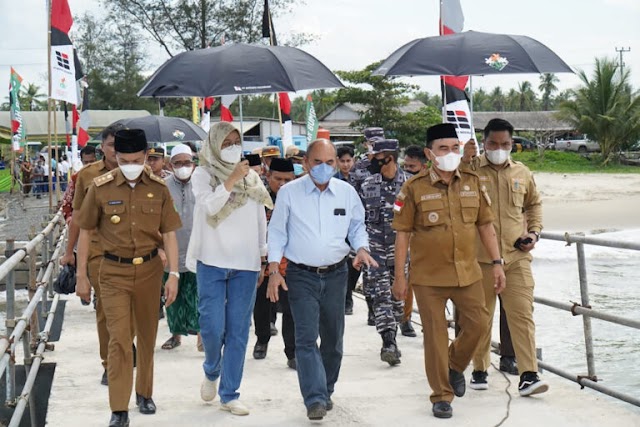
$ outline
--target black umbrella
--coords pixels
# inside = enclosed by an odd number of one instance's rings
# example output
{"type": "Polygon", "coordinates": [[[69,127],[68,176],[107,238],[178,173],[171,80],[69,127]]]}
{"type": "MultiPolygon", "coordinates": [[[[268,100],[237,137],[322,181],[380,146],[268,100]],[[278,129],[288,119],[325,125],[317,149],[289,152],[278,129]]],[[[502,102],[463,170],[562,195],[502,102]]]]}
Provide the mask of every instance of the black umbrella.
{"type": "Polygon", "coordinates": [[[119,120],[113,123],[118,123],[132,129],[141,129],[145,131],[147,141],[151,143],[163,143],[180,141],[181,142],[206,140],[207,134],[204,130],[193,123],[187,120],[181,118],[150,115],[149,116],[119,120]]]}
{"type": "Polygon", "coordinates": [[[237,43],[211,48],[183,52],[170,59],[159,68],[138,93],[142,97],[200,97],[280,92],[291,92],[308,89],[344,87],[331,71],[313,56],[297,48],[282,46],[250,45],[237,43]]]}
{"type": "Polygon", "coordinates": [[[397,75],[411,76],[416,75],[448,75],[455,76],[500,74],[573,72],[567,64],[545,45],[527,36],[495,34],[471,31],[461,33],[418,39],[406,44],[391,54],[373,74],[378,76],[397,75]]]}

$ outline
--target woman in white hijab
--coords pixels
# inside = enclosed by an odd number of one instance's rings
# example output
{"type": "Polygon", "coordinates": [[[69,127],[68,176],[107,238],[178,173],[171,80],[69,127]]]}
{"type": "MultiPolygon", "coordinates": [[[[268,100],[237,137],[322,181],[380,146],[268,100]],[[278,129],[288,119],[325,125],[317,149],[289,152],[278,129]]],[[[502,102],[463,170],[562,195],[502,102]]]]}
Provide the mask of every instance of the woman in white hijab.
{"type": "Polygon", "coordinates": [[[240,134],[234,126],[226,122],[220,122],[211,127],[208,138],[200,154],[200,166],[193,172],[192,185],[196,200],[192,233],[187,253],[186,267],[197,274],[199,305],[199,321],[205,354],[204,369],[205,377],[201,386],[201,396],[204,401],[214,401],[217,392],[220,397],[222,409],[237,415],[247,415],[250,411],[239,399],[238,389],[241,383],[250,324],[250,317],[254,306],[257,283],[261,282],[266,262],[266,225],[265,206],[272,208],[272,201],[258,174],[250,168],[247,161],[241,161],[242,148],[240,134]]]}

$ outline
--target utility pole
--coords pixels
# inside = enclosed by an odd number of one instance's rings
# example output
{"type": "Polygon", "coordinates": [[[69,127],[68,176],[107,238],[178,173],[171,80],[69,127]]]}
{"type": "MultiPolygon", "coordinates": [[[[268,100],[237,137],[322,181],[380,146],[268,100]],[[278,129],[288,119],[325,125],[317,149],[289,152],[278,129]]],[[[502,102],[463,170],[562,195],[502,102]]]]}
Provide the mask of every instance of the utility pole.
{"type": "Polygon", "coordinates": [[[619,53],[620,58],[619,62],[621,79],[623,75],[624,62],[623,59],[623,54],[631,51],[630,47],[626,48],[622,47],[623,48],[617,48],[616,46],[615,50],[619,53]]]}

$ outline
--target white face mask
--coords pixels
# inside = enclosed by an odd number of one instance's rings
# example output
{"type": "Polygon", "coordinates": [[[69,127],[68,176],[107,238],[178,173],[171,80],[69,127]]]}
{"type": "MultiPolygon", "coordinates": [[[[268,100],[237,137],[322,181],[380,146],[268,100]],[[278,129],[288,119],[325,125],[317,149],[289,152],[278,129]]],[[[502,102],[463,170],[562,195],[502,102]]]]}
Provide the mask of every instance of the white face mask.
{"type": "Polygon", "coordinates": [[[174,173],[177,178],[181,180],[188,180],[192,174],[193,170],[193,167],[188,167],[184,166],[186,167],[182,167],[174,169],[174,173]]]}
{"type": "Polygon", "coordinates": [[[136,180],[141,174],[144,169],[144,164],[128,164],[126,165],[119,165],[119,167],[126,179],[130,181],[136,180]]]}
{"type": "Polygon", "coordinates": [[[242,146],[235,144],[221,150],[220,156],[223,161],[228,163],[235,164],[239,162],[241,158],[242,150],[242,146]]]}
{"type": "Polygon", "coordinates": [[[442,171],[451,172],[457,169],[461,161],[461,155],[457,153],[451,152],[446,155],[442,156],[436,156],[436,163],[437,161],[436,167],[442,171]]]}
{"type": "Polygon", "coordinates": [[[489,161],[490,162],[495,165],[501,165],[505,163],[509,158],[510,154],[510,150],[503,150],[498,149],[498,150],[486,150],[486,156],[489,161]]]}

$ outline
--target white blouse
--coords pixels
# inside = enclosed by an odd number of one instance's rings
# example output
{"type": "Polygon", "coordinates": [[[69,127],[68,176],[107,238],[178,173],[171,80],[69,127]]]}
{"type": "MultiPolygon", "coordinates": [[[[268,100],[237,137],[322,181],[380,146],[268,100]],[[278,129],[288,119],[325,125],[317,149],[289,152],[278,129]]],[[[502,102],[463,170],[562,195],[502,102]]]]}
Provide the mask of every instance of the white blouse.
{"type": "Polygon", "coordinates": [[[266,234],[267,228],[265,206],[249,198],[245,204],[234,211],[214,228],[207,221],[207,216],[215,214],[220,211],[232,194],[221,184],[214,190],[210,184],[211,177],[206,171],[199,167],[194,170],[191,180],[193,192],[196,199],[193,222],[193,227],[187,252],[186,266],[191,272],[196,272],[197,261],[220,268],[250,271],[259,271],[261,267],[261,256],[267,255],[266,234]]]}

